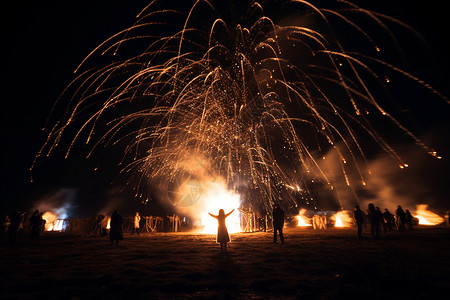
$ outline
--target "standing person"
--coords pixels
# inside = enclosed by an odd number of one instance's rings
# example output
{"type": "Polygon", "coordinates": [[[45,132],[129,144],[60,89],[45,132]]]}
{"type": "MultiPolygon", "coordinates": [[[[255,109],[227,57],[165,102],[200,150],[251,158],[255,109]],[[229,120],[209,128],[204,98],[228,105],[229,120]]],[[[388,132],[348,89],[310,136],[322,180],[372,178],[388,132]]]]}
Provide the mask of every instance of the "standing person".
{"type": "Polygon", "coordinates": [[[102,236],[102,224],[104,217],[105,219],[104,215],[100,214],[101,215],[98,215],[95,221],[93,232],[93,236],[96,237],[97,235],[102,236]]]}
{"type": "Polygon", "coordinates": [[[45,230],[45,225],[47,221],[43,218],[44,212],[41,212],[39,215],[39,237],[43,235],[43,233],[45,230]]]}
{"type": "Polygon", "coordinates": [[[133,225],[132,235],[135,231],[139,236],[140,226],[140,222],[141,218],[138,212],[136,212],[136,215],[134,217],[134,222],[133,220],[134,226],[133,225]]]}
{"type": "Polygon", "coordinates": [[[399,231],[405,231],[405,227],[406,219],[405,213],[400,205],[398,205],[398,207],[396,211],[396,213],[399,231]]]}
{"type": "Polygon", "coordinates": [[[226,225],[225,220],[234,210],[230,211],[229,213],[225,214],[223,209],[219,209],[219,213],[217,216],[210,213],[207,213],[211,216],[217,219],[218,221],[218,231],[216,239],[216,243],[220,243],[221,247],[221,251],[219,252],[227,252],[227,243],[230,242],[230,238],[227,229],[226,225]]]}
{"type": "Polygon", "coordinates": [[[413,222],[413,217],[408,209],[406,210],[405,211],[405,222],[409,230],[412,230],[413,229],[412,220],[413,222]]]}
{"type": "Polygon", "coordinates": [[[17,239],[18,231],[21,220],[21,216],[20,211],[17,211],[11,215],[9,229],[8,227],[9,238],[9,242],[14,245],[17,239]]]}
{"type": "Polygon", "coordinates": [[[371,226],[371,233],[372,237],[380,237],[380,221],[378,212],[377,212],[373,203],[369,203],[368,207],[370,224],[371,226]]]}
{"type": "Polygon", "coordinates": [[[2,225],[1,239],[5,238],[6,239],[7,234],[9,230],[8,231],[10,224],[10,219],[8,215],[6,215],[3,220],[2,225]]]}
{"type": "Polygon", "coordinates": [[[379,207],[375,207],[378,220],[379,220],[380,228],[381,230],[382,228],[382,232],[385,233],[387,232],[387,226],[383,217],[383,213],[381,211],[379,207]]]}
{"type": "Polygon", "coordinates": [[[37,209],[34,214],[30,217],[31,237],[31,241],[39,241],[40,238],[45,228],[45,224],[46,222],[47,221],[42,218],[43,214],[43,212],[39,212],[37,209]]]}
{"type": "Polygon", "coordinates": [[[119,240],[123,240],[123,235],[122,226],[123,220],[118,211],[119,210],[115,210],[113,214],[111,215],[110,228],[110,240],[112,245],[114,241],[118,244],[119,240]]]}
{"type": "Polygon", "coordinates": [[[394,231],[395,226],[394,221],[395,223],[395,219],[394,216],[390,213],[388,209],[386,207],[384,214],[383,212],[383,217],[387,226],[387,230],[390,231],[394,231]]]}
{"type": "Polygon", "coordinates": [[[357,226],[357,234],[358,238],[362,238],[362,231],[364,220],[364,214],[362,210],[360,209],[359,205],[356,205],[354,209],[354,218],[356,222],[357,226]]]}
{"type": "Polygon", "coordinates": [[[280,240],[283,245],[284,243],[283,229],[284,225],[284,210],[277,204],[274,209],[273,212],[273,228],[274,232],[273,243],[277,243],[277,231],[279,232],[280,240]]]}

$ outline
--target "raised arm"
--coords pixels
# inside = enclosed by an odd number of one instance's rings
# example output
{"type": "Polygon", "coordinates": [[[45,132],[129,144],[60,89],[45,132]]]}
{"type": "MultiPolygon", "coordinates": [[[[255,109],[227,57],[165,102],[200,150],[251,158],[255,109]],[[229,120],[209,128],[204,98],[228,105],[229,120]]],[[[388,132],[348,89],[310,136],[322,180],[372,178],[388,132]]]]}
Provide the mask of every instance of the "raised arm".
{"type": "Polygon", "coordinates": [[[233,209],[233,210],[226,214],[225,217],[227,217],[236,209],[233,209]]]}
{"type": "Polygon", "coordinates": [[[208,214],[212,217],[217,219],[219,217],[217,216],[216,216],[208,212],[208,214]]]}

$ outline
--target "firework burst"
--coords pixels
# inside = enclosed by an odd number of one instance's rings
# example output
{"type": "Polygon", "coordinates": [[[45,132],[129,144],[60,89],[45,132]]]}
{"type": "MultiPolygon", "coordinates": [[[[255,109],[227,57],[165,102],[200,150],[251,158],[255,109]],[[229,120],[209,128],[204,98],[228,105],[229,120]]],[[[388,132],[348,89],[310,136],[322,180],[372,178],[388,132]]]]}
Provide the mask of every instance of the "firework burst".
{"type": "Polygon", "coordinates": [[[348,182],[346,165],[356,170],[362,183],[368,173],[361,136],[368,137],[394,158],[401,167],[406,166],[402,159],[374,128],[373,119],[391,123],[433,155],[438,156],[391,115],[378,95],[385,93],[388,79],[380,69],[397,73],[438,94],[435,90],[417,78],[380,58],[382,48],[364,29],[364,24],[369,23],[383,30],[396,47],[396,40],[385,24],[386,20],[401,26],[406,25],[387,16],[362,9],[346,1],[340,1],[327,7],[317,7],[306,1],[257,2],[241,3],[201,0],[184,7],[153,1],[139,13],[135,24],[111,37],[92,51],[75,71],[78,75],[63,94],[71,99],[66,114],[49,132],[48,139],[38,155],[50,154],[64,136],[72,134],[67,156],[79,142],[89,144],[88,157],[100,146],[124,145],[123,172],[130,173],[139,194],[151,182],[173,182],[177,176],[186,175],[224,181],[229,188],[257,192],[251,202],[264,210],[270,209],[273,200],[282,199],[285,204],[296,204],[290,193],[291,189],[307,189],[310,178],[318,178],[332,188],[333,183],[315,160],[331,149],[336,151],[343,175],[348,182]],[[339,39],[336,28],[347,28],[364,47],[355,50],[339,39]],[[90,69],[86,68],[100,54],[114,62],[90,69]]]}

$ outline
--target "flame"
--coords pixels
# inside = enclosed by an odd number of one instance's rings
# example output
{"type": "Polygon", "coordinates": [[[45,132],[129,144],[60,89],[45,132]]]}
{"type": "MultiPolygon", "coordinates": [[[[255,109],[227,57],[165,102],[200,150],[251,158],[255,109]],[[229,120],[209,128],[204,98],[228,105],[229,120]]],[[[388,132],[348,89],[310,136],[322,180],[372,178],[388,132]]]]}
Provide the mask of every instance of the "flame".
{"type": "Polygon", "coordinates": [[[111,227],[110,226],[111,218],[109,217],[108,216],[106,229],[110,229],[111,227]]]}
{"type": "Polygon", "coordinates": [[[310,218],[309,218],[303,215],[306,211],[306,209],[302,209],[299,211],[299,215],[297,216],[296,217],[298,221],[297,227],[298,226],[312,226],[310,218]]]}
{"type": "Polygon", "coordinates": [[[353,224],[353,218],[351,212],[346,210],[342,210],[331,216],[330,218],[335,221],[335,227],[351,227],[353,224]]]}
{"type": "Polygon", "coordinates": [[[44,227],[45,227],[44,231],[60,231],[64,230],[64,220],[60,219],[58,219],[57,215],[51,212],[45,212],[42,216],[42,217],[46,222],[44,227]]]}
{"type": "Polygon", "coordinates": [[[436,214],[428,210],[427,209],[428,205],[422,204],[416,206],[416,211],[414,217],[418,219],[419,221],[419,225],[437,225],[443,222],[444,222],[444,218],[443,218],[436,214]]]}

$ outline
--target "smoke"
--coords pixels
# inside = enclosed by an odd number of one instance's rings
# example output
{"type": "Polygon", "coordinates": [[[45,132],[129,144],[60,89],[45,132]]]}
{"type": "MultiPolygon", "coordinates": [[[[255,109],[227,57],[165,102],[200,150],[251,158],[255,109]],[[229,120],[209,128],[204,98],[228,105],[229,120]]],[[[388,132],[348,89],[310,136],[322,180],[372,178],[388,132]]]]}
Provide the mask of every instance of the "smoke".
{"type": "Polygon", "coordinates": [[[363,209],[371,202],[382,209],[387,208],[393,211],[399,204],[404,208],[415,209],[416,205],[427,204],[434,209],[444,211],[448,209],[449,192],[445,183],[448,173],[448,161],[428,155],[423,149],[414,145],[396,147],[405,163],[402,167],[390,156],[386,153],[380,153],[366,163],[360,161],[356,162],[360,169],[359,173],[354,162],[348,161],[342,163],[334,149],[329,151],[324,159],[320,161],[320,165],[332,185],[338,200],[344,209],[350,209],[358,203],[363,209]]]}
{"type": "Polygon", "coordinates": [[[65,219],[71,217],[73,212],[76,208],[75,203],[76,203],[77,189],[63,188],[59,188],[59,189],[42,197],[33,204],[33,210],[38,210],[42,212],[51,212],[56,215],[60,219],[65,219]]]}

